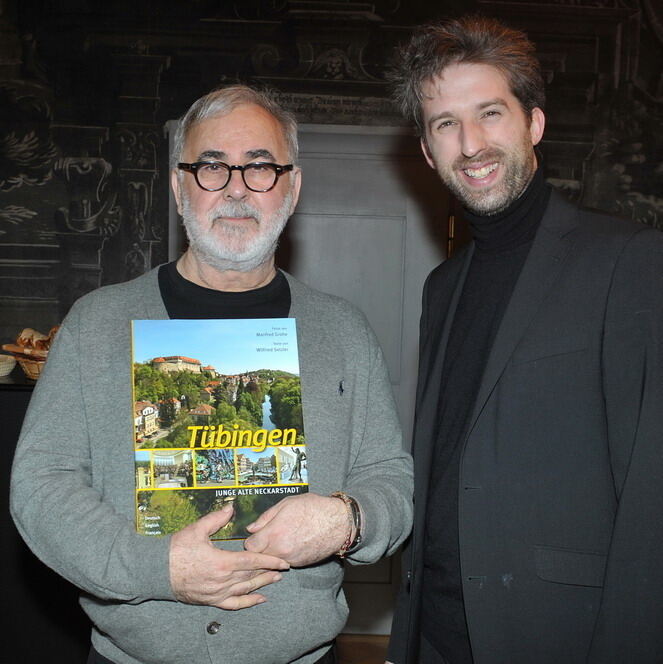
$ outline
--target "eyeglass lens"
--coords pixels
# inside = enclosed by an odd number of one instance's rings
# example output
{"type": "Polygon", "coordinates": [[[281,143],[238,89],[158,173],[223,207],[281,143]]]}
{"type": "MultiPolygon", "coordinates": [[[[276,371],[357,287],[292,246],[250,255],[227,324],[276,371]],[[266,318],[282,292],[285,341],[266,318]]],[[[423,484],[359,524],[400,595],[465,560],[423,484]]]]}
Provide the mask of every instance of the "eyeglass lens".
{"type": "MultiPolygon", "coordinates": [[[[277,173],[273,166],[268,164],[250,164],[243,168],[242,174],[243,180],[247,187],[253,190],[260,191],[268,190],[274,186],[277,178],[277,173]]],[[[231,171],[226,164],[217,163],[202,165],[198,168],[197,174],[200,185],[209,189],[221,189],[227,184],[230,178],[231,171]]]]}

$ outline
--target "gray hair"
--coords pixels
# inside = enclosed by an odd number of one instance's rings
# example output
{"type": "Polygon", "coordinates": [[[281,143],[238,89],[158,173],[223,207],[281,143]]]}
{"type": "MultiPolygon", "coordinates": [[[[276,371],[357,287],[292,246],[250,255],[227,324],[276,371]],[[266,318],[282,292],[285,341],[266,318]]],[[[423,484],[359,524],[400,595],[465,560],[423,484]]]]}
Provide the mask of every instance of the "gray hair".
{"type": "Polygon", "coordinates": [[[257,105],[271,114],[282,126],[288,152],[288,158],[291,163],[296,163],[298,152],[297,122],[293,114],[282,107],[277,100],[274,92],[266,90],[257,90],[245,85],[231,85],[214,90],[194,102],[179,122],[174,137],[173,151],[171,157],[171,168],[176,168],[177,164],[181,159],[187,135],[191,128],[204,120],[223,116],[228,114],[239,106],[247,104],[257,105]]]}

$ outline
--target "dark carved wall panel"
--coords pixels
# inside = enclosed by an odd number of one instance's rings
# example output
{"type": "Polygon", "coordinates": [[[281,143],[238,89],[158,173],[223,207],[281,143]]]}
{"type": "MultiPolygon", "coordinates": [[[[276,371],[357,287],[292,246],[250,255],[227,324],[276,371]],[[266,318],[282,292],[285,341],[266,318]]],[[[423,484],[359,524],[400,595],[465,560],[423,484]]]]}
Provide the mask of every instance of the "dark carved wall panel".
{"type": "Polygon", "coordinates": [[[535,42],[546,72],[548,97],[546,134],[542,147],[551,181],[585,206],[592,207],[632,218],[663,229],[663,68],[663,9],[661,4],[647,0],[563,0],[556,2],[480,2],[481,9],[525,29],[535,42]]]}
{"type": "Polygon", "coordinates": [[[46,330],[61,319],[76,298],[97,286],[128,279],[167,259],[168,172],[165,122],[180,115],[195,98],[217,85],[238,80],[268,84],[277,89],[283,102],[304,122],[385,125],[403,124],[389,102],[383,75],[393,47],[408,37],[411,25],[476,8],[527,30],[536,43],[548,82],[547,132],[542,148],[551,181],[583,204],[626,215],[658,227],[663,226],[663,74],[663,12],[658,0],[483,1],[476,3],[381,0],[367,2],[312,0],[166,0],[149,2],[73,0],[0,0],[0,337],[4,343],[25,325],[46,330]]]}

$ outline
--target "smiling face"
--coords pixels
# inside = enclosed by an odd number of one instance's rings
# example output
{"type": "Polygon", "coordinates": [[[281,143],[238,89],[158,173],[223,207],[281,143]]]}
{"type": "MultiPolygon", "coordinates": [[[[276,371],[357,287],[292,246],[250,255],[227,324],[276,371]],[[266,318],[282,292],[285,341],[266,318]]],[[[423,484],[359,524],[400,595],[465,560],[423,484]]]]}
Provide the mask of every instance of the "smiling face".
{"type": "Polygon", "coordinates": [[[422,148],[429,165],[436,170],[443,181],[466,208],[479,215],[495,214],[505,209],[522,194],[532,177],[537,165],[533,148],[541,139],[544,126],[543,112],[538,108],[533,109],[530,119],[526,116],[518,100],[512,93],[506,80],[499,70],[489,65],[461,63],[448,66],[440,74],[423,86],[422,115],[426,132],[422,138],[422,148]]]}
{"type": "MultiPolygon", "coordinates": [[[[300,184],[300,170],[295,168],[291,173],[281,176],[273,189],[267,192],[253,192],[246,187],[239,172],[233,171],[229,184],[221,191],[209,192],[199,188],[192,174],[179,171],[172,171],[171,180],[179,211],[183,218],[189,240],[190,248],[196,260],[220,271],[230,270],[250,272],[272,261],[278,238],[297,201],[300,184]]],[[[206,119],[193,126],[187,134],[182,155],[182,162],[217,160],[232,165],[243,165],[254,162],[290,163],[283,127],[269,112],[253,104],[237,106],[227,115],[206,119]]]]}

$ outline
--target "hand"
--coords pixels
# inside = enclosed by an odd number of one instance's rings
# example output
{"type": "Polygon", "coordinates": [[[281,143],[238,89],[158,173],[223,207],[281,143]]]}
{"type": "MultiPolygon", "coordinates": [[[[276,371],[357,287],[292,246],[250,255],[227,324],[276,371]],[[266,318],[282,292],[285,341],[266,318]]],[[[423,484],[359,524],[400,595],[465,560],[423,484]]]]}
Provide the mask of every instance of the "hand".
{"type": "Polygon", "coordinates": [[[191,604],[206,605],[232,610],[247,608],[267,601],[264,596],[254,592],[259,588],[278,581],[282,578],[278,570],[289,570],[289,564],[278,557],[242,551],[236,552],[217,549],[209,540],[209,536],[228,523],[234,511],[230,504],[220,510],[206,515],[173,535],[170,544],[170,581],[177,600],[191,604]]]}
{"type": "Polygon", "coordinates": [[[246,528],[252,535],[245,540],[245,550],[257,553],[269,554],[281,558],[296,567],[306,566],[324,559],[339,551],[350,533],[347,508],[343,501],[337,498],[325,497],[312,492],[285,498],[267,510],[253,523],[246,528]]]}

